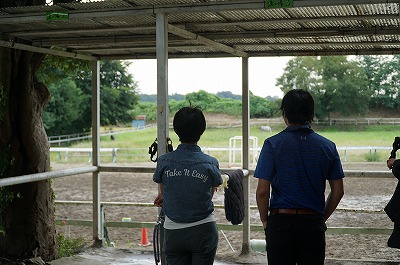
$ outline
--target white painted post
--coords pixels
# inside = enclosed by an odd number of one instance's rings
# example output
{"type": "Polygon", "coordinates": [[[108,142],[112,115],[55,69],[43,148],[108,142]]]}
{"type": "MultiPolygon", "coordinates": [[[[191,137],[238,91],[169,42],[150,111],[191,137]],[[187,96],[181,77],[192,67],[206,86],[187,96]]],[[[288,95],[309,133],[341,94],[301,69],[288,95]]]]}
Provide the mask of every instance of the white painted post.
{"type": "MultiPolygon", "coordinates": [[[[167,153],[167,139],[169,136],[169,119],[168,96],[168,32],[167,28],[168,22],[166,13],[157,13],[156,18],[156,46],[157,68],[157,124],[158,156],[167,153]]],[[[166,264],[164,253],[164,250],[161,243],[161,250],[160,256],[162,265],[166,264]]],[[[164,238],[164,231],[162,227],[160,227],[160,242],[163,242],[164,238]]]]}
{"type": "MultiPolygon", "coordinates": [[[[248,71],[248,57],[243,57],[242,60],[242,157],[242,169],[249,170],[249,166],[250,162],[249,157],[249,145],[250,129],[249,125],[250,113],[249,104],[248,71]]],[[[244,178],[244,194],[245,216],[243,222],[243,235],[242,250],[241,255],[250,253],[250,176],[246,175],[244,178]]]]}
{"type": "MultiPolygon", "coordinates": [[[[100,95],[100,61],[96,61],[92,63],[92,147],[93,151],[92,158],[92,165],[98,167],[100,160],[100,95]]],[[[103,232],[101,210],[100,201],[100,187],[101,189],[100,180],[100,173],[96,171],[92,173],[93,205],[93,238],[95,241],[95,245],[103,246],[103,232]]]]}
{"type": "Polygon", "coordinates": [[[167,15],[163,13],[157,13],[156,20],[156,42],[157,64],[157,125],[158,131],[157,135],[158,143],[158,155],[166,154],[167,150],[167,139],[169,136],[169,120],[168,97],[168,42],[167,19],[167,15]]]}

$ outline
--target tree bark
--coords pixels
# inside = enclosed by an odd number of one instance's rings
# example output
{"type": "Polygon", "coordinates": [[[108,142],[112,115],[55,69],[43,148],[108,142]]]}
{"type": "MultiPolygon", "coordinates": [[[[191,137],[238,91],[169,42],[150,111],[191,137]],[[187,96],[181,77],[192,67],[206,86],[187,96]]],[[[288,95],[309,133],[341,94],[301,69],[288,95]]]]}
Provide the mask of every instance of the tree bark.
{"type": "MultiPolygon", "coordinates": [[[[10,150],[9,158],[10,164],[1,177],[9,177],[50,171],[49,145],[41,116],[44,106],[50,98],[49,92],[45,86],[35,80],[34,75],[45,55],[5,48],[0,48],[0,85],[6,101],[0,122],[0,150],[10,150]]],[[[0,235],[0,255],[7,258],[23,259],[38,256],[45,260],[52,260],[57,257],[58,249],[56,240],[55,219],[53,196],[50,180],[10,186],[9,190],[14,194],[14,198],[10,206],[2,214],[2,220],[6,235],[0,235]]]]}

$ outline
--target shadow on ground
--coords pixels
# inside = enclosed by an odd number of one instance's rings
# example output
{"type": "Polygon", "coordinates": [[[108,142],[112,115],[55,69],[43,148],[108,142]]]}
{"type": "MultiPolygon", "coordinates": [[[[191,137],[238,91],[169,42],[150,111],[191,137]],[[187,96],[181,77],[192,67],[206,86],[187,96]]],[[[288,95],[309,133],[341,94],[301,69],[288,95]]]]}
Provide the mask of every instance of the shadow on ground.
{"type": "MultiPolygon", "coordinates": [[[[49,263],[52,265],[129,265],[152,265],[156,264],[154,257],[152,252],[143,252],[135,250],[120,249],[114,248],[104,247],[102,248],[90,248],[76,255],[55,260],[49,263]]],[[[248,264],[267,264],[265,254],[261,253],[253,253],[249,256],[239,256],[236,254],[219,255],[214,263],[216,265],[248,264]]],[[[399,265],[400,262],[391,262],[380,260],[326,260],[325,265],[399,265]]]]}

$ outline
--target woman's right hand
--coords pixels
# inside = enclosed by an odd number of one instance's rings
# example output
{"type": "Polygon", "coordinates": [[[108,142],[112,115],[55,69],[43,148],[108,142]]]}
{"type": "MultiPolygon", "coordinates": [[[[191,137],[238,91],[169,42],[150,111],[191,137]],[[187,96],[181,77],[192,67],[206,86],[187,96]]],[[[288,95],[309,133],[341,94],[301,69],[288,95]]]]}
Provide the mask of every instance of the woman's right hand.
{"type": "Polygon", "coordinates": [[[163,203],[163,198],[162,193],[159,193],[155,199],[154,201],[154,205],[156,205],[158,207],[162,207],[163,203]]]}
{"type": "Polygon", "coordinates": [[[395,158],[389,158],[387,161],[387,167],[390,169],[394,168],[393,167],[393,163],[394,165],[395,158]]]}

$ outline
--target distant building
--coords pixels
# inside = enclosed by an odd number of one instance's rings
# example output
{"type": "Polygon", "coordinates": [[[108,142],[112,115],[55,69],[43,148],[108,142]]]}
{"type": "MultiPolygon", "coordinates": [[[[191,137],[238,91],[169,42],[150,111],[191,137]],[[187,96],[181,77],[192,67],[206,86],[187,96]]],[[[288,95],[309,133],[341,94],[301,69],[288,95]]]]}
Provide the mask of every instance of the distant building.
{"type": "Polygon", "coordinates": [[[146,125],[146,115],[137,115],[136,120],[133,120],[132,123],[132,127],[137,128],[144,128],[146,125]]]}

